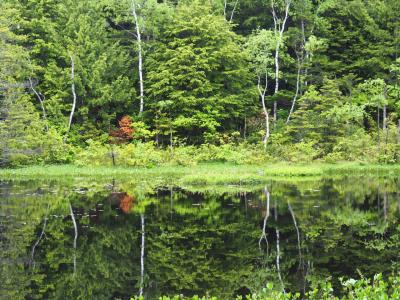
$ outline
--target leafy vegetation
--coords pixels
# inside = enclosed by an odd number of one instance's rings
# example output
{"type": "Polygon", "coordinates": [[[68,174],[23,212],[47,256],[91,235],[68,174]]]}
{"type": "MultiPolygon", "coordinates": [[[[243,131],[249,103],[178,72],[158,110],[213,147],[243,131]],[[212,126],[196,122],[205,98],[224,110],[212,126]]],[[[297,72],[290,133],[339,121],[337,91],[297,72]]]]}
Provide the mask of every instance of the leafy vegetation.
{"type": "Polygon", "coordinates": [[[388,270],[398,271],[399,228],[396,205],[388,205],[388,200],[397,198],[400,155],[400,2],[395,0],[214,0],[1,0],[0,5],[0,176],[0,206],[12,222],[2,221],[0,254],[17,265],[1,264],[0,280],[9,290],[8,298],[120,299],[147,292],[148,298],[179,294],[230,298],[244,281],[254,299],[288,299],[302,297],[317,299],[399,298],[398,277],[389,278],[388,270]],[[43,189],[66,180],[69,187],[44,196],[49,206],[21,205],[19,192],[8,192],[16,185],[39,176],[46,182],[29,193],[42,200],[43,189]],[[279,177],[288,178],[302,187],[272,183],[274,216],[270,218],[269,187],[264,185],[279,177]],[[143,240],[144,230],[135,228],[146,223],[149,229],[146,270],[136,262],[145,258],[138,243],[143,240]],[[173,185],[185,186],[189,191],[183,205],[174,203],[173,185]],[[296,216],[290,202],[302,198],[303,211],[296,216]],[[232,214],[223,205],[234,207],[244,201],[246,218],[239,209],[232,214]],[[357,268],[365,278],[339,282],[342,273],[353,279],[357,268]],[[35,250],[42,264],[35,266],[28,253],[35,250]],[[350,186],[337,179],[343,174],[357,183],[350,186]],[[164,209],[158,210],[160,192],[165,194],[164,209]],[[320,207],[319,195],[329,204],[324,210],[313,209],[320,207]],[[257,193],[256,201],[247,203],[247,193],[257,193]],[[297,263],[297,252],[309,259],[297,263]],[[280,256],[279,237],[286,252],[280,256]],[[338,207],[335,202],[343,198],[346,204],[338,207]],[[268,248],[267,236],[277,248],[268,248]],[[232,192],[245,193],[235,199],[232,192]],[[160,190],[159,186],[168,186],[170,191],[160,190]],[[76,267],[76,258],[85,268],[76,267]],[[247,219],[250,208],[253,216],[247,219]],[[10,288],[16,282],[19,288],[10,288]]]}
{"type": "Polygon", "coordinates": [[[95,0],[84,1],[64,0],[54,2],[31,0],[5,0],[1,2],[0,31],[0,161],[3,166],[64,163],[131,166],[190,165],[202,162],[220,161],[238,164],[260,164],[278,161],[301,162],[320,161],[324,162],[359,161],[370,163],[396,163],[400,160],[399,107],[399,1],[329,0],[217,1],[95,0]]]}
{"type": "MultiPolygon", "coordinates": [[[[399,282],[399,277],[397,276],[390,277],[388,281],[384,280],[381,274],[376,274],[372,280],[366,278],[362,278],[358,280],[350,279],[342,281],[342,287],[345,295],[339,297],[334,295],[332,286],[330,282],[321,283],[303,296],[299,293],[285,293],[274,289],[274,285],[271,283],[259,293],[245,296],[239,296],[235,299],[260,300],[294,300],[298,299],[317,300],[353,300],[376,299],[400,299],[399,282]]],[[[161,300],[179,300],[183,299],[192,300],[218,300],[218,297],[201,297],[197,296],[189,297],[177,296],[173,297],[163,296],[158,299],[161,300]]],[[[134,300],[143,300],[143,297],[135,297],[134,300]]]]}

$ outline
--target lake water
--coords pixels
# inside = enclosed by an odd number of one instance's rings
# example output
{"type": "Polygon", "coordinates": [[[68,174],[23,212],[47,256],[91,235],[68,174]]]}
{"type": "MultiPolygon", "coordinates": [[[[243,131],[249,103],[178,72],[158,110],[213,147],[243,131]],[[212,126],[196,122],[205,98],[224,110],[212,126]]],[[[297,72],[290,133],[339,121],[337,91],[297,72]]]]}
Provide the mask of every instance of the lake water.
{"type": "Polygon", "coordinates": [[[213,295],[223,299],[231,299],[236,295],[257,291],[272,281],[277,288],[304,293],[312,285],[329,278],[336,287],[340,278],[370,276],[376,273],[388,274],[399,268],[400,230],[400,182],[396,179],[356,178],[345,178],[338,180],[329,179],[292,182],[270,182],[264,186],[244,187],[231,186],[221,187],[160,187],[147,183],[138,183],[119,180],[100,181],[81,179],[58,181],[33,180],[29,181],[0,181],[0,299],[127,299],[141,293],[149,300],[162,295],[213,295]]]}

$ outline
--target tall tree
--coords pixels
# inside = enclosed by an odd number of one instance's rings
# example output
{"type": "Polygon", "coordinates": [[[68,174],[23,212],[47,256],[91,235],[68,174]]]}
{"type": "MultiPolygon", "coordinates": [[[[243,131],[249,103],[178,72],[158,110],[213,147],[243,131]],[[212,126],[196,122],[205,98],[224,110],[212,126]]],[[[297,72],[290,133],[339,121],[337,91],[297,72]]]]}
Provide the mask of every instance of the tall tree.
{"type": "Polygon", "coordinates": [[[211,6],[197,1],[190,4],[179,4],[171,18],[166,25],[154,50],[148,57],[148,80],[153,120],[157,120],[157,113],[162,105],[168,113],[168,117],[172,120],[172,126],[180,135],[192,143],[202,142],[206,139],[215,139],[215,134],[221,130],[235,130],[238,123],[243,120],[246,113],[253,110],[255,97],[251,81],[252,76],[247,63],[247,56],[241,49],[239,37],[231,31],[231,25],[222,18],[211,14],[211,6]]]}

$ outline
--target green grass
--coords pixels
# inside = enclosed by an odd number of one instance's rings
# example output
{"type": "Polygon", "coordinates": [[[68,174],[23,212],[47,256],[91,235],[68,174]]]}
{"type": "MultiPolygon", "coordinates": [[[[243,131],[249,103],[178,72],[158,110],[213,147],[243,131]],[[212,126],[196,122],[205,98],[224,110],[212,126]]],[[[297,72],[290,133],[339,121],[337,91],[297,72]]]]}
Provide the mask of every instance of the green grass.
{"type": "Polygon", "coordinates": [[[288,180],[288,181],[316,179],[323,177],[362,176],[387,177],[394,177],[400,175],[400,165],[364,165],[356,163],[325,164],[319,163],[314,163],[305,165],[284,163],[258,166],[252,165],[235,165],[218,163],[220,164],[202,164],[195,166],[188,167],[178,166],[163,166],[151,168],[116,167],[81,167],[70,165],[34,166],[16,169],[0,169],[0,179],[18,180],[31,179],[101,178],[127,178],[131,180],[138,181],[155,180],[177,184],[186,185],[245,185],[260,184],[272,179],[277,180],[288,180]]]}

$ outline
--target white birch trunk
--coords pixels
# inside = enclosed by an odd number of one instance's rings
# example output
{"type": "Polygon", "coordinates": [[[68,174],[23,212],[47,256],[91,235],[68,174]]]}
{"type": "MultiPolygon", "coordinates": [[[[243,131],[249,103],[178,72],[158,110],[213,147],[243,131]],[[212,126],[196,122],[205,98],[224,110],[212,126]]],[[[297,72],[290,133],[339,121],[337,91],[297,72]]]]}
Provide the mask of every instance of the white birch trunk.
{"type": "Polygon", "coordinates": [[[265,136],[263,140],[264,147],[265,149],[267,148],[267,144],[270,136],[269,117],[269,114],[267,108],[266,109],[265,98],[266,94],[268,85],[268,78],[266,73],[265,78],[265,84],[263,88],[261,86],[261,78],[262,77],[258,76],[258,89],[262,104],[263,110],[265,117],[265,126],[266,132],[265,136]]]}
{"type": "Polygon", "coordinates": [[[29,81],[31,90],[32,90],[38,99],[40,103],[42,111],[44,122],[45,120],[45,126],[47,132],[48,130],[47,117],[44,105],[44,98],[42,98],[42,95],[37,92],[33,85],[33,83],[31,77],[28,78],[29,81]]]}
{"type": "Polygon", "coordinates": [[[290,4],[291,6],[291,0],[286,0],[285,3],[285,15],[281,26],[279,23],[279,19],[276,13],[275,8],[275,1],[273,0],[271,2],[271,7],[273,16],[274,24],[274,29],[275,35],[277,39],[276,43],[275,56],[275,89],[274,94],[276,94],[279,90],[279,70],[280,72],[279,56],[281,44],[283,37],[283,33],[284,33],[289,14],[290,4]]]}
{"type": "Polygon", "coordinates": [[[132,12],[135,22],[136,34],[138,49],[138,70],[139,74],[140,96],[140,105],[139,114],[142,114],[144,110],[144,91],[143,70],[143,56],[142,49],[141,32],[136,7],[136,1],[132,0],[132,12]]]}
{"type": "MultiPolygon", "coordinates": [[[[285,30],[287,20],[288,20],[290,6],[291,4],[291,0],[286,0],[285,3],[285,15],[281,25],[278,17],[275,10],[275,1],[271,0],[271,8],[273,16],[274,24],[274,30],[276,39],[275,58],[275,85],[274,94],[277,94],[279,90],[279,76],[280,68],[279,57],[280,49],[283,38],[283,34],[285,30]]],[[[276,115],[276,110],[277,104],[275,100],[274,105],[274,122],[276,123],[277,120],[276,115]]]]}
{"type": "Polygon", "coordinates": [[[297,56],[297,60],[298,66],[296,84],[296,90],[295,95],[293,99],[291,108],[287,119],[286,124],[288,124],[290,120],[292,113],[293,115],[295,105],[299,94],[300,87],[300,83],[301,65],[299,56],[297,56]]]}
{"type": "Polygon", "coordinates": [[[229,22],[231,23],[233,20],[234,14],[236,10],[239,0],[236,0],[234,4],[234,6],[231,13],[229,22]]]}
{"type": "Polygon", "coordinates": [[[76,107],[76,96],[74,79],[75,77],[75,69],[74,60],[72,56],[73,55],[70,55],[71,65],[71,78],[72,82],[71,85],[71,89],[73,97],[73,100],[71,112],[70,114],[68,126],[67,133],[69,132],[72,124],[72,122],[76,107]]]}
{"type": "Polygon", "coordinates": [[[224,0],[224,12],[223,10],[225,20],[226,20],[227,10],[227,0],[224,0]]]}

